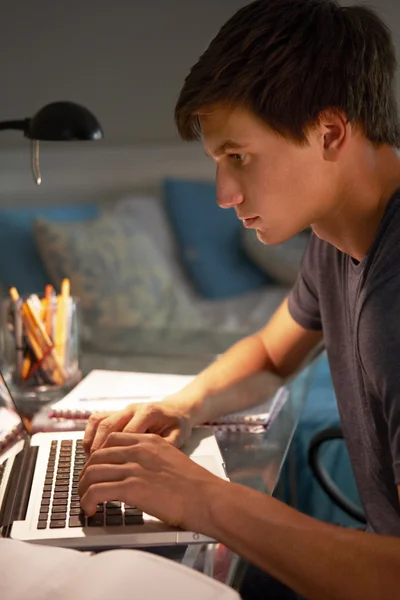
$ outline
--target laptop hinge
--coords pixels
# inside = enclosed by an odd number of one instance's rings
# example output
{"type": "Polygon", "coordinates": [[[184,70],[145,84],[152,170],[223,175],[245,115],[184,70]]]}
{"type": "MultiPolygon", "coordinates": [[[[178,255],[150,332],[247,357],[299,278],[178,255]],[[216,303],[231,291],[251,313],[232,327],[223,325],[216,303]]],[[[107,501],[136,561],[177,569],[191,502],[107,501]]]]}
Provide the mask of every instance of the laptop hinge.
{"type": "Polygon", "coordinates": [[[38,452],[38,446],[29,446],[29,440],[26,440],[24,447],[15,457],[5,492],[3,503],[3,509],[0,516],[0,525],[2,529],[1,533],[3,537],[8,537],[11,529],[12,523],[17,520],[24,520],[26,515],[38,452]]]}

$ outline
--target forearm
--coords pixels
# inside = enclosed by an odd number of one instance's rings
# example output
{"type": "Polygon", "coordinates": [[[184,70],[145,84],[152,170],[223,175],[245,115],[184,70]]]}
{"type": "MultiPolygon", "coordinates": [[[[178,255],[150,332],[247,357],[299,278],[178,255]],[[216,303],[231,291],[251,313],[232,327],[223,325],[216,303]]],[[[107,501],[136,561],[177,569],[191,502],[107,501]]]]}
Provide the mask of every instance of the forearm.
{"type": "Polygon", "coordinates": [[[191,409],[193,424],[198,424],[210,421],[219,416],[259,404],[269,396],[273,394],[284,381],[274,373],[274,367],[262,341],[256,333],[255,335],[242,339],[225,352],[222,356],[203,371],[187,386],[180,391],[175,397],[187,403],[191,409]]]}
{"type": "Polygon", "coordinates": [[[211,490],[207,503],[209,512],[204,521],[203,533],[214,538],[307,598],[319,600],[365,600],[388,600],[396,596],[400,587],[400,547],[399,540],[347,529],[325,524],[302,514],[275,499],[240,485],[226,482],[218,482],[217,489],[211,490]]]}

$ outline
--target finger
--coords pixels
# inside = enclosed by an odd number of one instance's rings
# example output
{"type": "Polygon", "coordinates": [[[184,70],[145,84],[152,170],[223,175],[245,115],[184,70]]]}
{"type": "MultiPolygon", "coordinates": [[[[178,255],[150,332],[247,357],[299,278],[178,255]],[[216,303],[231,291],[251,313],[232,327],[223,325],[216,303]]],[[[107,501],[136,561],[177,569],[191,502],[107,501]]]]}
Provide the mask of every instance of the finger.
{"type": "Polygon", "coordinates": [[[109,412],[99,412],[91,415],[89,419],[86,427],[84,436],[83,441],[83,447],[85,452],[89,453],[99,422],[113,413],[109,412]]]}
{"type": "Polygon", "coordinates": [[[81,507],[88,516],[92,516],[96,511],[97,504],[104,502],[115,501],[121,501],[132,505],[135,503],[132,497],[132,488],[134,485],[134,479],[130,478],[129,480],[97,483],[90,486],[82,497],[81,500],[81,507]]]}
{"type": "Polygon", "coordinates": [[[126,448],[124,447],[112,447],[108,448],[104,448],[100,449],[93,453],[83,467],[79,475],[79,481],[84,477],[85,473],[89,467],[95,464],[123,464],[128,462],[132,460],[132,457],[127,455],[126,448]]]}
{"type": "Polygon", "coordinates": [[[131,418],[131,411],[119,411],[114,413],[99,423],[95,432],[94,438],[92,442],[90,451],[93,452],[102,447],[110,434],[113,432],[118,432],[122,431],[131,418]]]}
{"type": "Polygon", "coordinates": [[[144,411],[138,411],[124,427],[123,431],[127,433],[146,433],[152,424],[154,420],[154,414],[150,412],[144,411]]]}
{"type": "Polygon", "coordinates": [[[120,432],[111,432],[102,447],[102,449],[107,448],[122,446],[132,446],[147,441],[151,443],[153,440],[157,441],[158,436],[154,434],[132,433],[120,432]]]}
{"type": "Polygon", "coordinates": [[[122,481],[129,477],[131,465],[121,464],[116,465],[104,464],[98,464],[96,465],[91,465],[86,471],[78,486],[78,493],[80,497],[84,496],[89,487],[98,483],[122,481]]]}
{"type": "Polygon", "coordinates": [[[184,437],[179,429],[174,429],[167,435],[162,437],[169,443],[177,448],[180,448],[183,444],[185,440],[184,441],[184,437]]]}

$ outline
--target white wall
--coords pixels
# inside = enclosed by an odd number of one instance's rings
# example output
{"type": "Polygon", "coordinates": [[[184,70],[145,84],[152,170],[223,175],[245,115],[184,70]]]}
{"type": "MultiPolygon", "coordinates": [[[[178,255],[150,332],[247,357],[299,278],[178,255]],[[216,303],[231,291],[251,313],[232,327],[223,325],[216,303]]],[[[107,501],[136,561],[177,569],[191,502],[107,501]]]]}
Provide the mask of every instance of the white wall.
{"type": "MultiPolygon", "coordinates": [[[[53,202],[57,193],[65,199],[83,199],[100,194],[108,196],[137,187],[151,188],[152,171],[160,179],[165,173],[213,178],[213,166],[200,149],[178,141],[173,121],[173,108],[185,76],[221,26],[246,0],[98,0],[0,0],[0,120],[30,116],[48,102],[63,99],[73,100],[84,104],[96,114],[104,127],[105,139],[101,144],[70,144],[64,147],[43,144],[43,184],[40,189],[33,186],[29,166],[29,146],[18,132],[0,132],[0,205],[33,202],[53,202]]],[[[400,0],[370,0],[368,4],[375,5],[391,28],[400,55],[400,0]]],[[[351,0],[341,0],[343,4],[352,4],[351,0]]]]}
{"type": "MultiPolygon", "coordinates": [[[[102,123],[108,144],[123,144],[154,140],[166,142],[176,139],[173,117],[174,103],[187,73],[222,25],[247,0],[0,0],[0,119],[21,118],[31,115],[48,102],[64,99],[80,102],[92,110],[102,123]]],[[[0,134],[0,146],[9,147],[22,141],[18,133],[7,133],[0,134]]]]}
{"type": "MultiPolygon", "coordinates": [[[[70,99],[87,105],[98,117],[103,125],[107,144],[117,145],[148,141],[169,142],[177,138],[173,122],[173,109],[177,95],[189,70],[220,27],[241,5],[248,4],[247,0],[0,0],[0,119],[29,117],[47,102],[59,99],[70,99]]],[[[377,6],[392,29],[397,45],[400,50],[400,0],[369,0],[369,4],[377,6]]],[[[0,148],[22,143],[18,133],[1,132],[0,148]]],[[[352,4],[351,0],[340,0],[345,4],[352,4]]]]}

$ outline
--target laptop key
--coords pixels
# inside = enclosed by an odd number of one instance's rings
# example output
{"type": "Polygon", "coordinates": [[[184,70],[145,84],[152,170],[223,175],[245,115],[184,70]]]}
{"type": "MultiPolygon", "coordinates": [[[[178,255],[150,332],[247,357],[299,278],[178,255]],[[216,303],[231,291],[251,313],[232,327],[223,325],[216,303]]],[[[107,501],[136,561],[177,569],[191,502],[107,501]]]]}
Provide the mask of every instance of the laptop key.
{"type": "Polygon", "coordinates": [[[104,525],[104,519],[102,514],[97,515],[97,514],[87,518],[87,523],[89,527],[103,527],[104,525]]]}
{"type": "Polygon", "coordinates": [[[65,528],[66,526],[66,521],[64,520],[52,520],[54,521],[50,521],[50,527],[51,529],[56,528],[65,528]]]}
{"type": "Polygon", "coordinates": [[[122,510],[119,508],[108,508],[107,506],[106,511],[106,515],[108,516],[117,515],[122,516],[122,510]]]}
{"type": "Polygon", "coordinates": [[[67,473],[56,474],[56,483],[59,483],[65,481],[69,481],[70,477],[71,476],[67,473]]]}
{"type": "Polygon", "coordinates": [[[125,505],[125,515],[136,516],[142,516],[143,512],[139,509],[135,507],[126,507],[125,505]]]}
{"type": "Polygon", "coordinates": [[[67,514],[65,513],[54,513],[56,514],[51,514],[50,518],[50,522],[59,521],[65,521],[67,517],[67,514]]]}
{"type": "MultiPolygon", "coordinates": [[[[53,503],[57,503],[58,504],[63,503],[67,504],[68,502],[68,495],[67,495],[64,497],[59,498],[55,493],[54,496],[53,503]]],[[[65,494],[64,492],[61,494],[65,494]]]]}
{"type": "Polygon", "coordinates": [[[136,515],[126,515],[125,513],[125,525],[140,525],[144,524],[144,521],[142,516],[136,515]]]}
{"type": "Polygon", "coordinates": [[[69,527],[81,527],[85,526],[85,519],[77,515],[72,515],[74,516],[70,516],[69,521],[69,527]]]}
{"type": "Polygon", "coordinates": [[[70,515],[74,515],[73,516],[81,514],[81,509],[78,507],[73,507],[75,508],[70,508],[70,515]]]}
{"type": "Polygon", "coordinates": [[[47,522],[45,521],[38,521],[37,528],[38,529],[46,529],[47,527],[47,522]]]}
{"type": "Polygon", "coordinates": [[[106,515],[106,525],[111,526],[117,526],[122,525],[122,514],[121,516],[113,515],[109,515],[111,516],[106,515]]]}
{"type": "MultiPolygon", "coordinates": [[[[67,513],[67,507],[61,506],[53,506],[51,512],[52,515],[62,515],[67,513]]],[[[57,516],[56,519],[60,519],[61,517],[62,516],[57,516]]]]}
{"type": "Polygon", "coordinates": [[[63,498],[67,499],[69,496],[68,492],[66,491],[55,491],[54,496],[55,499],[63,499],[63,498]]]}

